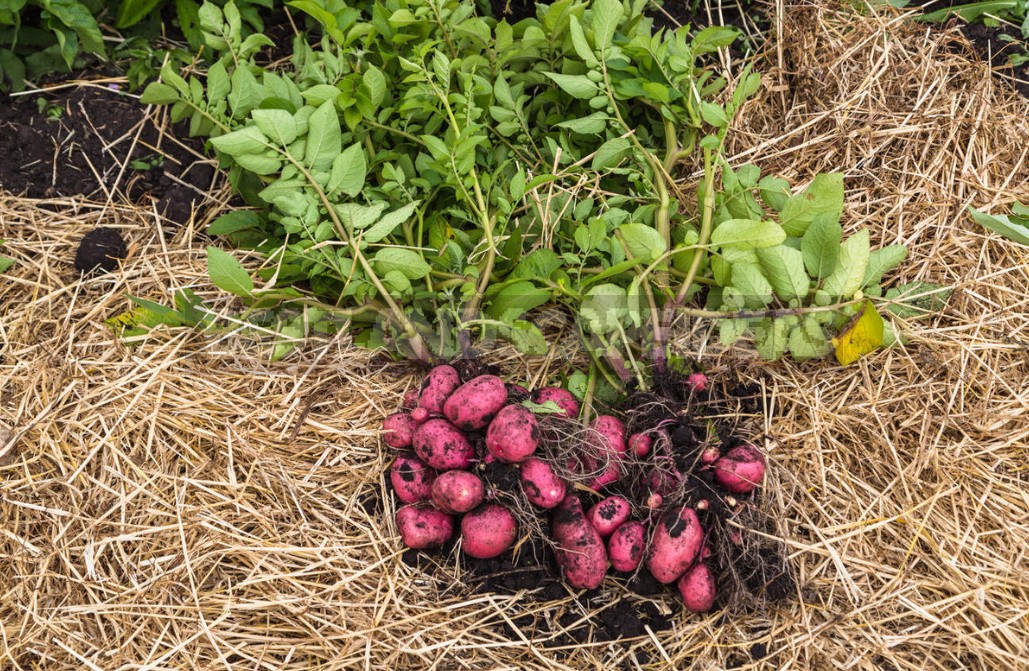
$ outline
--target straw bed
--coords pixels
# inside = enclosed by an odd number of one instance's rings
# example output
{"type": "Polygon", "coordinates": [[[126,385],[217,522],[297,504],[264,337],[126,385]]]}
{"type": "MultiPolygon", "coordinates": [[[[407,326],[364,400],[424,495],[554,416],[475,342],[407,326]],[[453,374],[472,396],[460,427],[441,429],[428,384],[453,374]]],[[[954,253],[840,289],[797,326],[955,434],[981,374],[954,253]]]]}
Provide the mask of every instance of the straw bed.
{"type": "MultiPolygon", "coordinates": [[[[871,356],[844,370],[830,361],[763,363],[739,349],[724,353],[698,343],[710,324],[693,323],[677,342],[687,355],[702,352],[714,378],[729,370],[764,389],[765,417],[755,422],[773,462],[761,505],[775,516],[798,570],[799,594],[789,602],[729,617],[677,615],[675,629],[634,641],[547,649],[528,631],[506,635],[499,624],[534,610],[555,615],[582,608],[572,600],[542,605],[523,598],[471,593],[443,578],[460,573],[453,556],[433,578],[403,563],[388,500],[378,499],[389,454],[377,444],[379,425],[417,378],[414,369],[351,347],[345,336],[305,343],[301,352],[271,364],[268,343],[251,336],[159,329],[135,349],[118,342],[103,321],[130,308],[127,294],[168,303],[173,290],[192,286],[226,316],[237,308],[205,279],[203,236],[190,229],[162,231],[147,210],[71,201],[43,203],[0,195],[2,253],[17,260],[0,287],[0,669],[453,669],[720,668],[819,669],[1019,669],[1029,655],[1029,453],[1029,251],[975,226],[964,213],[968,204],[991,210],[1018,198],[1029,202],[1029,106],[971,60],[958,32],[931,33],[889,11],[863,8],[864,18],[823,5],[789,6],[763,66],[766,88],[743,112],[732,157],[803,183],[819,171],[843,170],[848,191],[845,225],[870,227],[874,246],[899,242],[911,249],[898,281],[927,280],[956,288],[943,313],[906,324],[907,344],[871,356]],[[130,243],[130,258],[112,275],[79,279],[70,266],[79,237],[98,223],[120,227],[130,243]],[[753,662],[752,645],[764,644],[768,657],[753,662]]],[[[559,370],[567,354],[529,360],[502,348],[488,357],[520,380],[559,370]]]]}

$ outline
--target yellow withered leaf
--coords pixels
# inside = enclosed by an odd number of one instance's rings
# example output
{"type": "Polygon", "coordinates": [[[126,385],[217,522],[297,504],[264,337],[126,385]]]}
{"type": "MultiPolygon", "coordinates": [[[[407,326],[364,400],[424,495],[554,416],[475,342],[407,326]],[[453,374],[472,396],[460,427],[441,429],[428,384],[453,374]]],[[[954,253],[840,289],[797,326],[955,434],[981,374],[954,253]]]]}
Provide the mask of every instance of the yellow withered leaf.
{"type": "Polygon", "coordinates": [[[863,310],[855,315],[837,337],[832,338],[831,342],[834,348],[836,357],[840,364],[845,366],[855,362],[863,356],[877,349],[883,344],[884,330],[884,321],[870,300],[866,300],[863,310]]]}

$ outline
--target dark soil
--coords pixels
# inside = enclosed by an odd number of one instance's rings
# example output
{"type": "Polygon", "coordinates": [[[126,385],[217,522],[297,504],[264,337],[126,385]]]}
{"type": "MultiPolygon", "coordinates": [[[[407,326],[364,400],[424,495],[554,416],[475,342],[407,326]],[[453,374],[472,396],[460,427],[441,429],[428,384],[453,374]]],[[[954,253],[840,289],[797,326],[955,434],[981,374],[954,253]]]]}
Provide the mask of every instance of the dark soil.
{"type": "Polygon", "coordinates": [[[0,154],[6,158],[0,164],[0,188],[15,194],[35,198],[82,196],[105,200],[110,192],[117,200],[139,202],[147,195],[157,200],[158,211],[175,223],[187,221],[195,204],[202,202],[215,177],[214,165],[203,156],[203,143],[199,140],[178,140],[159,129],[135,99],[105,85],[80,84],[33,95],[0,97],[0,154]]]}
{"type": "Polygon", "coordinates": [[[126,243],[117,229],[106,227],[100,227],[88,232],[84,235],[77,250],[74,264],[76,269],[82,273],[89,273],[98,269],[108,272],[117,270],[119,260],[125,258],[127,251],[126,243]]]}
{"type": "MultiPolygon", "coordinates": [[[[970,42],[977,55],[982,59],[990,61],[994,68],[1004,75],[1005,79],[1012,82],[1016,89],[1025,97],[1029,97],[1029,62],[1014,67],[1009,64],[1009,56],[1029,50],[1029,45],[1018,29],[1006,26],[990,27],[979,22],[967,23],[959,18],[951,18],[947,22],[929,25],[940,29],[953,25],[951,21],[960,21],[960,31],[970,42]]],[[[926,13],[966,4],[968,0],[936,0],[923,7],[926,13]]]]}

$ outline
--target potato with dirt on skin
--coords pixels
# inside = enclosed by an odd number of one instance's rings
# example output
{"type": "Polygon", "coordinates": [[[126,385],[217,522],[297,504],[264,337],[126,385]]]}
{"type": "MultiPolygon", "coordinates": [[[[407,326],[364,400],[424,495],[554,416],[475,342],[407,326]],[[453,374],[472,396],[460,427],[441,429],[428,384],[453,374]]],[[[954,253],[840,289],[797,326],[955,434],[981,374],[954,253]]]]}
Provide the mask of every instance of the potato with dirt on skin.
{"type": "Polygon", "coordinates": [[[437,414],[441,413],[446,400],[460,385],[460,375],[456,369],[448,365],[441,365],[433,368],[421,385],[417,405],[430,413],[437,414]]]}
{"type": "Polygon", "coordinates": [[[646,541],[646,531],[643,523],[636,521],[628,521],[618,527],[609,538],[607,544],[609,557],[613,568],[621,572],[633,572],[638,568],[642,560],[646,541]]]}
{"type": "Polygon", "coordinates": [[[397,498],[405,504],[411,504],[431,498],[433,484],[436,477],[436,471],[411,454],[400,454],[391,465],[390,480],[397,498]]]}
{"type": "Polygon", "coordinates": [[[523,492],[529,502],[541,508],[548,509],[554,508],[564,500],[567,488],[566,483],[553,470],[549,463],[534,457],[522,462],[520,470],[520,479],[523,492]]]}
{"type": "Polygon", "coordinates": [[[709,611],[713,607],[716,594],[716,588],[714,575],[709,566],[703,562],[698,562],[681,577],[677,585],[678,589],[687,609],[694,613],[703,613],[709,611]]]}
{"type": "Polygon", "coordinates": [[[507,390],[503,381],[498,377],[491,375],[481,375],[458,387],[447,399],[443,406],[443,413],[455,427],[464,431],[475,431],[486,427],[507,402],[507,390]]]}
{"type": "Polygon", "coordinates": [[[578,417],[580,410],[580,405],[574,394],[567,390],[559,387],[544,387],[535,391],[532,395],[533,402],[537,404],[542,405],[549,401],[553,401],[561,411],[556,415],[560,417],[573,418],[578,417]]]}
{"type": "Polygon", "coordinates": [[[520,463],[532,455],[538,447],[540,435],[538,423],[534,414],[522,405],[512,404],[503,408],[490,423],[486,436],[486,448],[498,459],[507,463],[520,463]]]}
{"type": "Polygon", "coordinates": [[[570,495],[555,509],[552,519],[552,533],[557,544],[556,557],[564,578],[568,584],[577,589],[594,589],[602,583],[607,569],[607,551],[602,538],[586,517],[582,509],[581,503],[575,495],[570,495]]]}
{"type": "Polygon", "coordinates": [[[601,457],[600,462],[606,464],[605,469],[588,484],[593,489],[599,490],[619,480],[622,473],[622,464],[627,451],[626,433],[624,423],[617,418],[607,415],[600,415],[591,422],[590,427],[596,434],[596,447],[601,457]]]}
{"type": "Polygon", "coordinates": [[[475,458],[475,449],[464,434],[442,418],[434,418],[420,425],[415,432],[412,441],[414,451],[421,460],[438,471],[443,471],[468,468],[475,458]]]}
{"type": "Polygon", "coordinates": [[[743,494],[750,493],[761,483],[766,469],[764,457],[754,446],[745,444],[735,447],[714,462],[713,467],[715,479],[724,489],[736,494],[743,494]]]}
{"type": "Polygon", "coordinates": [[[397,510],[395,518],[404,545],[412,549],[429,549],[442,546],[452,536],[454,528],[451,516],[435,508],[419,504],[404,506],[397,510]]]}
{"type": "Polygon", "coordinates": [[[662,583],[671,583],[680,577],[698,556],[704,543],[705,535],[695,511],[691,508],[683,507],[677,514],[675,510],[667,512],[653,528],[651,542],[646,561],[647,567],[656,580],[662,583]]]}
{"type": "Polygon", "coordinates": [[[419,425],[408,412],[398,412],[390,415],[383,420],[383,440],[388,446],[399,449],[410,447],[412,443],[414,433],[419,425]]]}
{"type": "Polygon", "coordinates": [[[466,554],[479,559],[488,559],[500,555],[512,546],[517,537],[517,522],[510,510],[499,504],[489,503],[478,507],[464,516],[461,521],[462,549],[466,554]]]}
{"type": "Polygon", "coordinates": [[[587,518],[602,537],[607,538],[620,526],[627,521],[631,512],[631,505],[623,496],[612,495],[595,504],[587,513],[587,518]]]}
{"type": "Polygon", "coordinates": [[[450,470],[436,477],[431,486],[431,497],[434,503],[443,511],[456,514],[466,513],[479,505],[485,497],[485,488],[481,479],[473,473],[460,470],[450,470]]]}

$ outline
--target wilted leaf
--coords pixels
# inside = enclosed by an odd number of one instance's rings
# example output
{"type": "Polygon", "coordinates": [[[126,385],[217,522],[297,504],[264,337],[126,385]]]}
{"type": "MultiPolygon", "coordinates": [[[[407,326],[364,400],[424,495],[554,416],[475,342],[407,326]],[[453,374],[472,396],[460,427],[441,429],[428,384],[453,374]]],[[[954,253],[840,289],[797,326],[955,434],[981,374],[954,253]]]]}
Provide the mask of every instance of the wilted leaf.
{"type": "Polygon", "coordinates": [[[864,305],[863,309],[855,315],[837,337],[832,338],[832,342],[838,362],[845,366],[855,362],[863,356],[879,348],[883,343],[884,322],[872,303],[869,299],[864,305]]]}

